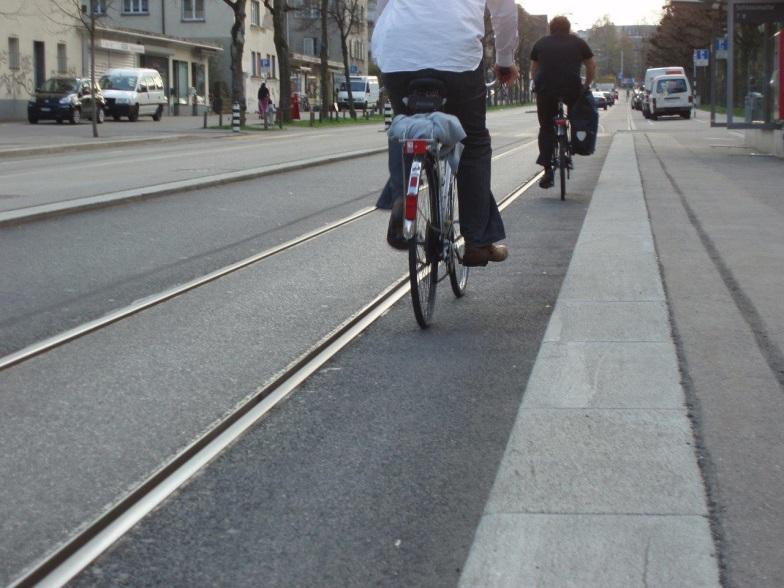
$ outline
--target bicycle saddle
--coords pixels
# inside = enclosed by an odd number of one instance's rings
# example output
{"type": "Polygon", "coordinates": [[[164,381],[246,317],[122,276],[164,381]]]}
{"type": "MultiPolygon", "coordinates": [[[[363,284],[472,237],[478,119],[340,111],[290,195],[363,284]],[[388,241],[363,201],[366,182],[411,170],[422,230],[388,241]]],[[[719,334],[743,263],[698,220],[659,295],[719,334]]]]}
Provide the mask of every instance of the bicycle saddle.
{"type": "Polygon", "coordinates": [[[410,114],[428,113],[440,110],[446,101],[445,94],[445,84],[440,80],[433,78],[421,78],[410,81],[408,88],[408,97],[403,100],[410,114]]]}

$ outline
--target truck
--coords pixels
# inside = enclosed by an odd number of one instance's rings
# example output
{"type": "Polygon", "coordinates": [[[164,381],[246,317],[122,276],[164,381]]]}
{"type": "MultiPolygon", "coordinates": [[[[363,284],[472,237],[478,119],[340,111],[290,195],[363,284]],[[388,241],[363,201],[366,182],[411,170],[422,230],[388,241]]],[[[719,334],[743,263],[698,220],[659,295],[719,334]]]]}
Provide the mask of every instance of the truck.
{"type": "Polygon", "coordinates": [[[683,67],[679,66],[668,66],[664,67],[648,68],[645,73],[643,84],[642,111],[645,118],[650,118],[651,113],[650,106],[650,96],[654,79],[663,75],[685,75],[685,71],[683,67]]]}

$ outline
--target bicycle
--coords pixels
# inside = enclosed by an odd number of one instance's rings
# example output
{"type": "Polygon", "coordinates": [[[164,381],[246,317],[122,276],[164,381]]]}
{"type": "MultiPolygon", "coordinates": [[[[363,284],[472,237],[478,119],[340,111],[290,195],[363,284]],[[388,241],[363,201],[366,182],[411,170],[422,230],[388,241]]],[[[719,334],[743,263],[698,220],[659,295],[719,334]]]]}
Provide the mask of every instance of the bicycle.
{"type": "MultiPolygon", "coordinates": [[[[409,273],[413,310],[419,326],[424,329],[430,325],[434,313],[437,284],[448,276],[453,293],[459,299],[466,291],[469,269],[461,263],[466,244],[460,230],[456,174],[447,160],[439,155],[444,145],[436,138],[402,139],[404,175],[408,180],[404,201],[403,236],[409,243],[409,273]]],[[[418,79],[409,84],[409,95],[405,101],[410,115],[431,113],[441,110],[446,100],[443,83],[435,79],[418,79]]]]}
{"type": "Polygon", "coordinates": [[[553,120],[554,126],[555,142],[551,164],[553,170],[558,169],[560,181],[560,194],[561,200],[565,200],[566,188],[566,181],[573,167],[569,143],[569,123],[568,119],[564,113],[564,103],[562,98],[559,98],[557,113],[553,120]]]}

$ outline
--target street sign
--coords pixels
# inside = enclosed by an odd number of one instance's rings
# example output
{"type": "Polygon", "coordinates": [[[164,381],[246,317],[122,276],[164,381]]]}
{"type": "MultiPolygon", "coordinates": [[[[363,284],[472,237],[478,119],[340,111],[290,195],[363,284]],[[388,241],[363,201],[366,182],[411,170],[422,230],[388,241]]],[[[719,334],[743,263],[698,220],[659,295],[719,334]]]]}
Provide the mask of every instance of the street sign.
{"type": "Polygon", "coordinates": [[[262,58],[260,61],[262,71],[270,71],[271,61],[269,58],[262,58]]]}
{"type": "Polygon", "coordinates": [[[727,59],[729,46],[729,42],[727,37],[715,38],[715,51],[716,59],[727,59]]]}
{"type": "Polygon", "coordinates": [[[709,65],[710,51],[709,49],[695,49],[693,57],[694,65],[696,67],[703,67],[709,65]]]}
{"type": "Polygon", "coordinates": [[[350,73],[353,74],[357,74],[359,71],[359,69],[357,65],[355,64],[351,64],[350,67],[350,73]]]}

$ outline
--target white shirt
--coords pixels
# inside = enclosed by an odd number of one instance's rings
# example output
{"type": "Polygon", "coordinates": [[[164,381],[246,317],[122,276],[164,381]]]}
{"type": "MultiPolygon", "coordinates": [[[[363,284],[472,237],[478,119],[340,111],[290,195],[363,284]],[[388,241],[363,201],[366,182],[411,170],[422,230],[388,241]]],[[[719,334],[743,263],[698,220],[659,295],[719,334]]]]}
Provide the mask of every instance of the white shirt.
{"type": "Polygon", "coordinates": [[[495,37],[496,61],[498,65],[507,67],[513,64],[518,41],[517,30],[517,8],[514,0],[379,0],[377,6],[377,19],[371,42],[372,54],[381,71],[387,73],[428,69],[456,72],[474,71],[479,65],[483,55],[482,40],[485,31],[484,22],[485,5],[490,10],[495,37]]]}

